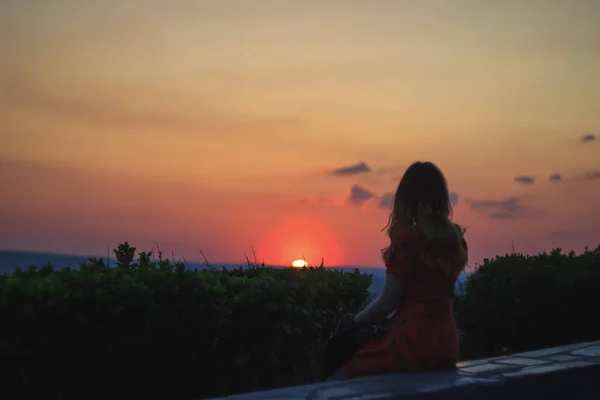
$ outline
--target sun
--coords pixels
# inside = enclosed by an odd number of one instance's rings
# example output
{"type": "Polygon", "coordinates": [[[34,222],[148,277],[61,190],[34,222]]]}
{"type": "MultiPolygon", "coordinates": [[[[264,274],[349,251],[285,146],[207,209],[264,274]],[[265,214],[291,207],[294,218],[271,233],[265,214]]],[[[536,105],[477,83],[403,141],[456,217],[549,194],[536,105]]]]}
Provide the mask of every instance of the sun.
{"type": "Polygon", "coordinates": [[[308,214],[296,215],[284,217],[276,221],[266,229],[257,247],[257,252],[266,258],[265,262],[270,265],[301,267],[308,266],[307,260],[319,263],[323,259],[326,266],[340,265],[343,261],[343,253],[338,238],[324,219],[308,214]]]}
{"type": "Polygon", "coordinates": [[[292,260],[291,266],[295,268],[300,268],[307,267],[308,265],[307,261],[303,259],[297,259],[293,261],[292,260]]]}

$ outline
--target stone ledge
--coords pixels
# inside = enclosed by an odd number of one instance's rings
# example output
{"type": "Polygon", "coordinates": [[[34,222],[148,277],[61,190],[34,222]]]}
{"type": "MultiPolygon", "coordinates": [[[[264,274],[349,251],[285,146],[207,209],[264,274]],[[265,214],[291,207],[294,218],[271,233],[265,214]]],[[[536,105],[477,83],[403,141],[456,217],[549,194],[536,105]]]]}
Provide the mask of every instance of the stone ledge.
{"type": "Polygon", "coordinates": [[[230,396],[220,399],[241,400],[376,400],[441,398],[445,399],[472,398],[496,399],[509,397],[513,400],[523,398],[544,398],[548,396],[565,395],[578,399],[597,398],[592,396],[596,388],[595,384],[600,378],[600,341],[568,345],[479,360],[458,363],[456,370],[439,371],[424,373],[397,373],[354,379],[326,382],[230,396]],[[576,375],[576,383],[572,382],[576,375]]]}

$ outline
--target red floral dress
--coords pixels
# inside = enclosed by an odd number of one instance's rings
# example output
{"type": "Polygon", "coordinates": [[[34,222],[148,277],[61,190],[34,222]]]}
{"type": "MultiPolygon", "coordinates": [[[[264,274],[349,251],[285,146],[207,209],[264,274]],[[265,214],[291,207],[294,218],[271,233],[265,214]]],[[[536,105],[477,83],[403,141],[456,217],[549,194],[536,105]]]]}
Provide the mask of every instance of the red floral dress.
{"type": "MultiPolygon", "coordinates": [[[[382,339],[374,340],[356,353],[353,359],[342,368],[347,377],[356,377],[382,373],[406,371],[423,371],[454,368],[459,356],[457,332],[453,317],[451,302],[454,292],[458,273],[451,276],[440,270],[423,266],[420,260],[420,254],[427,239],[413,227],[400,234],[394,241],[391,257],[386,264],[386,273],[402,277],[405,283],[405,289],[395,314],[389,321],[387,336],[382,339]]],[[[463,238],[463,244],[466,249],[466,243],[463,238]]]]}

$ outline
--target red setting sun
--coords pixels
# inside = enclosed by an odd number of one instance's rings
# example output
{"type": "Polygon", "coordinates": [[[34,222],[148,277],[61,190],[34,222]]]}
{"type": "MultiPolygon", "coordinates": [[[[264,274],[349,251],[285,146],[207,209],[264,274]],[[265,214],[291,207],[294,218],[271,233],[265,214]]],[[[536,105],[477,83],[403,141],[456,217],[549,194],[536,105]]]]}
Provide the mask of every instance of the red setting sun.
{"type": "Polygon", "coordinates": [[[298,259],[293,261],[292,260],[291,266],[295,268],[300,268],[307,267],[308,265],[307,261],[303,259],[298,259]]]}
{"type": "Polygon", "coordinates": [[[258,254],[268,265],[290,265],[290,260],[294,260],[291,266],[320,265],[323,258],[325,266],[334,266],[343,264],[343,257],[339,242],[328,226],[313,218],[292,217],[282,220],[268,230],[258,247],[258,254]]]}

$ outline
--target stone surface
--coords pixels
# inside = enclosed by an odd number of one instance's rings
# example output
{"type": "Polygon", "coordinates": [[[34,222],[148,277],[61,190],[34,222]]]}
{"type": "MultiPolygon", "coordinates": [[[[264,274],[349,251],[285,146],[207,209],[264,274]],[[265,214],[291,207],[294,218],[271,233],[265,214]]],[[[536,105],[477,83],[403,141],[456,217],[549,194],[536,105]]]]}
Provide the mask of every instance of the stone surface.
{"type": "Polygon", "coordinates": [[[490,362],[491,363],[487,363],[475,366],[462,368],[460,370],[464,372],[471,373],[479,374],[484,373],[496,372],[504,370],[512,370],[520,367],[514,365],[502,364],[490,362]]]}
{"type": "Polygon", "coordinates": [[[559,363],[551,365],[536,367],[528,367],[516,372],[504,373],[503,376],[508,377],[542,374],[567,369],[584,367],[593,365],[595,364],[591,362],[581,361],[576,361],[569,363],[559,363]]]}
{"type": "Polygon", "coordinates": [[[502,360],[496,361],[499,363],[503,363],[515,365],[528,366],[538,365],[545,364],[549,363],[551,361],[546,360],[542,360],[530,358],[516,357],[512,357],[514,358],[509,358],[502,360]]]}
{"type": "MultiPolygon", "coordinates": [[[[573,381],[573,376],[584,376],[591,389],[600,377],[600,341],[537,350],[513,355],[458,363],[456,370],[437,371],[425,373],[406,373],[388,374],[362,378],[324,382],[316,384],[229,396],[230,400],[374,400],[442,398],[446,399],[473,398],[500,398],[501,392],[505,396],[510,395],[511,399],[520,398],[528,398],[544,389],[550,396],[566,389],[559,384],[573,381]],[[552,374],[552,378],[543,378],[552,374]],[[578,371],[573,373],[564,371],[578,371]]],[[[570,394],[578,390],[582,393],[570,398],[588,398],[584,389],[570,384],[570,394]]]]}
{"type": "Polygon", "coordinates": [[[578,349],[587,345],[592,345],[596,343],[594,342],[590,343],[579,343],[563,346],[549,348],[537,350],[522,353],[518,354],[522,357],[531,357],[535,358],[539,357],[543,357],[560,353],[567,353],[572,350],[578,349]]]}
{"type": "Polygon", "coordinates": [[[559,361],[563,362],[568,361],[572,361],[582,358],[578,356],[566,355],[556,355],[552,356],[549,356],[544,358],[550,361],[559,361]]]}
{"type": "Polygon", "coordinates": [[[596,357],[600,356],[600,345],[596,346],[592,346],[579,349],[571,352],[570,354],[575,355],[588,356],[592,357],[596,357]]]}

